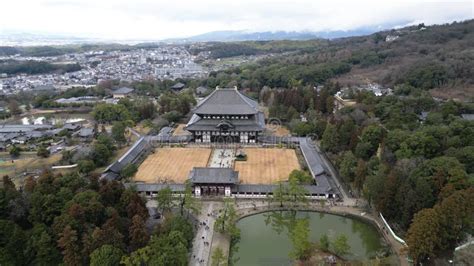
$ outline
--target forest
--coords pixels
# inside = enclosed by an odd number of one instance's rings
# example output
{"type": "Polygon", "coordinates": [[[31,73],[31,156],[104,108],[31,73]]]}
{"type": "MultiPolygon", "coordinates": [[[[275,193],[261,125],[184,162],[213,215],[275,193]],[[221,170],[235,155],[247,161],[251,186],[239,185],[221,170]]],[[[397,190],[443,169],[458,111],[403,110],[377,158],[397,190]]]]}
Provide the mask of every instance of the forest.
{"type": "Polygon", "coordinates": [[[444,101],[434,100],[430,90],[441,89],[448,92],[474,85],[472,72],[474,60],[465,60],[471,56],[474,39],[473,20],[453,24],[427,27],[421,25],[366,36],[333,40],[330,47],[318,46],[312,51],[299,51],[293,54],[264,59],[255,63],[211,73],[208,79],[202,81],[200,85],[215,86],[236,86],[245,88],[248,94],[256,98],[269,109],[269,117],[280,119],[294,134],[312,136],[319,139],[321,147],[336,166],[342,179],[352,193],[366,199],[372,208],[384,215],[398,234],[407,241],[409,248],[408,252],[415,262],[421,262],[449,250],[462,243],[467,235],[473,231],[474,209],[472,198],[474,190],[474,121],[461,118],[461,114],[474,114],[473,94],[468,92],[462,99],[444,101]],[[371,92],[355,90],[351,92],[355,105],[336,110],[334,104],[334,94],[346,85],[340,78],[355,72],[384,74],[376,81],[393,88],[393,95],[377,97],[371,92]],[[391,43],[384,41],[388,34],[398,34],[399,38],[391,43]],[[300,118],[302,113],[308,122],[302,122],[300,118]],[[422,112],[428,113],[426,117],[422,117],[422,112]]]}
{"type": "MultiPolygon", "coordinates": [[[[280,42],[260,42],[223,43],[207,49],[219,51],[218,56],[226,57],[224,52],[228,46],[230,51],[236,44],[240,47],[250,47],[258,50],[262,53],[272,51],[271,46],[275,45],[275,51],[293,51],[289,53],[280,54],[252,63],[217,72],[212,72],[209,78],[203,81],[201,85],[206,85],[210,87],[221,86],[236,86],[244,88],[248,88],[257,93],[264,85],[272,88],[291,88],[299,86],[314,86],[321,85],[328,81],[338,82],[343,86],[353,86],[375,82],[387,87],[405,84],[426,90],[440,88],[443,96],[448,96],[454,93],[458,93],[461,100],[472,100],[472,92],[474,61],[473,55],[474,33],[474,19],[445,25],[426,26],[422,24],[396,30],[378,32],[368,36],[343,38],[328,41],[280,42]],[[385,41],[387,36],[399,36],[395,41],[385,41]]],[[[233,52],[228,55],[233,56],[233,52]]]]}
{"type": "MultiPolygon", "coordinates": [[[[268,108],[269,117],[279,119],[296,135],[314,137],[336,168],[351,194],[365,198],[370,207],[384,215],[394,229],[408,244],[408,253],[416,263],[455,249],[474,228],[474,121],[463,118],[461,114],[474,114],[473,93],[468,93],[456,101],[434,99],[432,92],[438,89],[449,92],[473,86],[474,20],[445,25],[429,26],[420,25],[358,37],[340,39],[315,44],[310,41],[299,43],[300,48],[291,48],[292,42],[273,43],[284,53],[249,64],[211,73],[208,78],[200,80],[180,80],[192,89],[200,85],[212,88],[237,86],[268,108]],[[334,94],[351,83],[343,81],[355,72],[393,89],[393,94],[377,97],[371,91],[351,90],[351,97],[355,104],[336,110],[334,94]],[[397,40],[385,41],[388,35],[398,35],[397,40]]],[[[122,262],[128,265],[157,264],[166,261],[173,265],[184,265],[192,229],[183,217],[177,216],[154,233],[149,240],[142,223],[147,217],[144,201],[134,191],[116,182],[98,181],[84,164],[80,174],[56,175],[46,172],[37,180],[28,179],[23,190],[18,190],[6,176],[0,191],[0,233],[0,264],[15,265],[87,264],[104,265],[104,261],[122,262]]],[[[101,104],[94,107],[93,116],[97,121],[114,125],[116,132],[121,132],[119,122],[132,123],[153,118],[157,112],[171,121],[177,121],[189,112],[195,102],[191,92],[178,94],[169,92],[171,81],[145,81],[132,84],[139,96],[159,97],[157,111],[148,100],[120,101],[118,105],[101,104]]],[[[218,44],[215,56],[233,56],[239,53],[260,53],[271,51],[272,42],[246,42],[243,49],[235,48],[235,44],[218,44]],[[228,53],[226,47],[237,52],[228,53]]],[[[106,164],[114,148],[104,148],[110,140],[99,135],[92,158],[92,167],[106,164]]],[[[67,95],[104,95],[117,82],[107,81],[90,90],[68,90],[67,95]]],[[[47,107],[57,96],[24,96],[33,101],[34,107],[47,107]]],[[[164,210],[170,198],[166,191],[159,195],[164,210]]],[[[19,94],[18,103],[23,100],[19,94]]]]}
{"type": "Polygon", "coordinates": [[[379,97],[370,92],[360,91],[354,94],[355,105],[335,111],[333,94],[338,88],[337,84],[328,83],[319,91],[310,88],[290,89],[264,89],[260,95],[262,102],[269,107],[270,116],[281,119],[297,135],[309,135],[319,139],[321,147],[336,166],[342,179],[352,193],[366,199],[370,206],[385,216],[399,235],[407,239],[410,255],[419,262],[442,251],[451,250],[473,229],[474,207],[472,200],[474,189],[474,121],[463,119],[460,114],[474,113],[474,104],[450,101],[438,103],[423,89],[412,89],[413,94],[404,94],[407,88],[398,88],[395,95],[379,97]],[[307,122],[300,121],[300,113],[305,115],[307,122]],[[421,112],[429,112],[425,119],[420,116],[421,112]],[[424,239],[427,234],[433,237],[429,240],[424,239]]]}
{"type": "Polygon", "coordinates": [[[1,265],[114,265],[141,265],[145,263],[153,265],[187,265],[187,251],[194,235],[192,226],[182,214],[167,213],[166,222],[154,228],[151,234],[145,223],[149,216],[144,199],[131,188],[125,188],[123,184],[117,181],[98,180],[98,176],[74,173],[63,175],[55,175],[46,171],[38,179],[28,178],[23,188],[19,191],[7,176],[3,177],[3,186],[0,190],[0,258],[1,265]]]}
{"type": "Polygon", "coordinates": [[[36,74],[55,73],[61,73],[72,72],[81,70],[80,65],[76,63],[74,64],[52,64],[47,62],[41,61],[31,61],[33,60],[25,61],[19,61],[11,60],[1,61],[0,59],[0,73],[5,73],[9,75],[24,74],[28,74],[32,75],[36,74]]]}

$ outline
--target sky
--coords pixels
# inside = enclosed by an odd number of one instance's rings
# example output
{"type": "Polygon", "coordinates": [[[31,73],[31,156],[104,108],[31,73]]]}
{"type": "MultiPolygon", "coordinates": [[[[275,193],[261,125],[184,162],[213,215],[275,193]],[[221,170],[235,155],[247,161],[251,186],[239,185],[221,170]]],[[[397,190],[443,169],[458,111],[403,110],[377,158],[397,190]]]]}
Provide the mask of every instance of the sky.
{"type": "Polygon", "coordinates": [[[421,23],[430,24],[438,24],[474,18],[474,0],[468,1],[380,0],[373,1],[361,0],[345,1],[293,0],[289,1],[271,0],[185,0],[130,0],[126,1],[120,0],[1,0],[0,33],[29,33],[52,34],[104,39],[131,40],[156,40],[186,37],[213,31],[229,30],[264,31],[321,31],[352,30],[365,27],[378,27],[382,29],[395,26],[402,26],[421,23]]]}

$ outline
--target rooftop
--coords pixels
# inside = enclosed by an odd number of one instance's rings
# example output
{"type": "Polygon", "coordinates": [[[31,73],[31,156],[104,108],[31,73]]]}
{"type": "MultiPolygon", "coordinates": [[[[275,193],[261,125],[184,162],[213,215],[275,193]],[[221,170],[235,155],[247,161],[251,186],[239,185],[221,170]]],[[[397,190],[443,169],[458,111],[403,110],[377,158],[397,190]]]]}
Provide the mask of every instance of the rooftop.
{"type": "Polygon", "coordinates": [[[134,91],[134,89],[126,87],[122,87],[122,88],[117,89],[113,91],[113,94],[128,94],[134,91]]]}
{"type": "Polygon", "coordinates": [[[200,102],[198,104],[194,110],[194,113],[199,114],[206,114],[237,115],[242,115],[257,114],[259,111],[258,107],[258,103],[254,100],[243,94],[236,89],[238,88],[217,88],[213,92],[200,102]]]}
{"type": "Polygon", "coordinates": [[[175,84],[170,88],[172,89],[176,89],[180,90],[178,89],[183,89],[185,86],[186,85],[180,82],[179,82],[175,84]]]}
{"type": "Polygon", "coordinates": [[[264,115],[261,111],[257,115],[250,119],[230,120],[203,119],[195,114],[192,117],[186,126],[187,130],[203,131],[210,130],[210,131],[218,129],[220,124],[226,123],[231,128],[236,131],[263,131],[265,127],[264,115]]]}
{"type": "Polygon", "coordinates": [[[228,168],[198,167],[194,167],[190,174],[190,179],[192,183],[200,183],[231,184],[238,184],[238,172],[233,170],[232,168],[228,168]]]}
{"type": "Polygon", "coordinates": [[[10,125],[2,124],[4,125],[0,125],[0,133],[14,133],[27,132],[37,130],[42,130],[51,129],[54,127],[51,125],[28,125],[14,124],[10,125]]]}

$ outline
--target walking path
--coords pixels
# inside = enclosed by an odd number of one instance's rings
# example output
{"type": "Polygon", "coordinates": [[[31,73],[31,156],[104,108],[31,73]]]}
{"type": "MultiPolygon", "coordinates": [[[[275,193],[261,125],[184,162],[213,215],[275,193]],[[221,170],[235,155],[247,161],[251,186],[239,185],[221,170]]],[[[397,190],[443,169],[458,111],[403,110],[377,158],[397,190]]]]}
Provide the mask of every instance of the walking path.
{"type": "Polygon", "coordinates": [[[210,265],[210,257],[211,243],[213,242],[214,226],[215,220],[217,216],[217,210],[222,206],[222,202],[204,201],[203,200],[203,204],[200,215],[196,218],[198,219],[196,234],[193,242],[193,246],[191,255],[189,261],[189,266],[198,265],[210,265]]]}
{"type": "Polygon", "coordinates": [[[228,168],[232,168],[234,163],[235,158],[235,154],[233,149],[227,148],[229,149],[214,149],[212,152],[211,159],[209,163],[209,167],[228,168]]]}

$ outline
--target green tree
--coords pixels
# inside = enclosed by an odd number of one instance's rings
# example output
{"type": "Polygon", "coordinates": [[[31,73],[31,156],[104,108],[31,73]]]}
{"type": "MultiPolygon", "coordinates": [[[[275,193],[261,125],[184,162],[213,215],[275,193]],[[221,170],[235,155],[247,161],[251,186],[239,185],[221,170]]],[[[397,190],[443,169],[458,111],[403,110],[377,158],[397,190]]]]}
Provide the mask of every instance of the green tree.
{"type": "Polygon", "coordinates": [[[342,162],[341,163],[339,167],[339,172],[346,182],[353,182],[355,178],[355,174],[357,166],[357,159],[353,154],[351,151],[346,151],[343,156],[342,162]]]}
{"type": "Polygon", "coordinates": [[[93,147],[92,154],[92,159],[95,165],[98,166],[103,166],[107,164],[109,160],[113,153],[109,148],[109,147],[105,145],[100,143],[96,143],[93,147]]]}
{"type": "Polygon", "coordinates": [[[295,206],[301,203],[303,204],[307,204],[308,202],[308,198],[307,200],[306,196],[308,192],[304,187],[296,178],[293,178],[289,180],[288,185],[288,197],[289,201],[293,203],[295,206]]]}
{"type": "Polygon", "coordinates": [[[35,250],[36,250],[35,263],[37,265],[51,265],[60,263],[60,254],[55,247],[55,242],[53,238],[45,231],[43,231],[40,236],[40,237],[36,243],[35,250]]]}
{"type": "Polygon", "coordinates": [[[362,189],[365,182],[366,177],[367,173],[367,164],[364,160],[360,159],[359,159],[357,163],[357,167],[355,171],[355,177],[354,184],[358,192],[360,192],[362,189]]]}
{"type": "Polygon", "coordinates": [[[91,172],[95,169],[95,165],[93,161],[91,160],[87,160],[87,159],[85,160],[80,160],[78,163],[78,169],[80,173],[82,173],[87,174],[91,172]]]}
{"type": "Polygon", "coordinates": [[[346,255],[349,251],[350,250],[350,246],[347,242],[347,237],[343,234],[336,238],[332,244],[333,249],[334,253],[338,255],[338,256],[342,256],[346,255]]]}
{"type": "Polygon", "coordinates": [[[152,242],[151,244],[152,250],[162,250],[150,256],[150,265],[187,265],[188,262],[187,257],[188,252],[186,239],[184,237],[182,232],[176,231],[171,231],[166,237],[158,238],[156,243],[152,242]]]}
{"type": "Polygon", "coordinates": [[[125,134],[126,126],[124,122],[120,121],[115,121],[113,124],[112,128],[112,132],[111,134],[113,139],[118,143],[122,144],[126,142],[125,134]]]}
{"type": "Polygon", "coordinates": [[[50,153],[50,151],[43,146],[40,146],[37,151],[37,156],[45,158],[49,157],[50,153]]]}
{"type": "Polygon", "coordinates": [[[170,212],[173,206],[173,204],[172,191],[170,187],[166,187],[166,188],[161,189],[158,193],[156,198],[158,206],[164,214],[165,211],[166,212],[170,212]]]}
{"type": "Polygon", "coordinates": [[[294,178],[301,184],[308,184],[308,185],[312,184],[314,180],[313,180],[312,176],[305,172],[300,170],[294,170],[290,173],[289,180],[294,178]]]}
{"type": "Polygon", "coordinates": [[[298,219],[292,228],[289,232],[291,241],[292,241],[293,249],[290,253],[290,257],[297,259],[304,259],[309,256],[309,252],[311,248],[311,243],[309,240],[309,235],[310,231],[309,226],[309,219],[298,219]]]}
{"type": "Polygon", "coordinates": [[[21,148],[14,145],[10,148],[9,154],[13,157],[16,158],[20,156],[21,150],[22,152],[21,148]]]}
{"type": "Polygon", "coordinates": [[[99,104],[94,107],[92,114],[95,120],[99,122],[100,123],[110,123],[116,121],[126,121],[131,119],[131,115],[128,109],[122,104],[99,104]]]}
{"type": "Polygon", "coordinates": [[[152,251],[150,245],[145,247],[137,250],[133,252],[128,256],[123,256],[120,262],[122,264],[128,266],[137,266],[146,265],[148,264],[150,260],[150,256],[152,255],[152,251]]]}
{"type": "Polygon", "coordinates": [[[138,169],[137,165],[132,163],[128,164],[120,171],[120,177],[126,179],[134,176],[138,169]]]}
{"type": "Polygon", "coordinates": [[[289,201],[288,190],[288,186],[287,186],[281,181],[279,181],[276,188],[274,189],[273,194],[272,201],[276,201],[280,203],[280,207],[283,207],[284,203],[289,201]]]}
{"type": "Polygon", "coordinates": [[[215,230],[221,233],[226,233],[230,235],[231,235],[237,231],[238,231],[238,229],[235,224],[236,223],[237,215],[234,205],[234,204],[231,200],[226,198],[225,200],[224,198],[224,209],[223,209],[218,217],[215,222],[215,227],[214,225],[215,230]]]}
{"type": "Polygon", "coordinates": [[[107,133],[101,132],[97,137],[97,143],[101,144],[109,148],[111,151],[115,149],[113,142],[113,140],[107,133]]]}
{"type": "Polygon", "coordinates": [[[184,209],[185,209],[194,214],[197,215],[200,213],[202,206],[199,200],[198,200],[193,196],[192,189],[192,184],[188,181],[186,181],[184,195],[181,196],[179,205],[180,207],[180,212],[182,216],[184,213],[184,209]]]}
{"type": "Polygon", "coordinates": [[[327,234],[323,234],[320,238],[319,242],[319,246],[322,251],[328,251],[330,246],[330,242],[328,237],[327,234]]]}
{"type": "Polygon", "coordinates": [[[111,245],[104,245],[92,252],[90,256],[90,265],[93,266],[112,266],[119,265],[122,257],[124,254],[122,250],[118,248],[111,245]]]}
{"type": "Polygon", "coordinates": [[[368,160],[372,155],[374,155],[376,149],[373,149],[373,148],[370,143],[366,142],[358,142],[355,149],[355,154],[357,158],[360,158],[364,160],[368,160]]]}
{"type": "Polygon", "coordinates": [[[26,247],[27,243],[27,237],[23,231],[18,225],[11,221],[5,220],[0,220],[0,265],[26,265],[28,264],[27,260],[30,258],[25,257],[24,249],[20,247],[26,247]]]}
{"type": "Polygon", "coordinates": [[[331,124],[332,123],[327,123],[326,128],[324,131],[321,141],[321,148],[325,151],[333,152],[337,152],[339,149],[339,139],[335,125],[331,124]]]}
{"type": "Polygon", "coordinates": [[[222,250],[220,247],[217,247],[214,251],[212,255],[212,266],[226,266],[227,264],[226,259],[222,250]]]}

